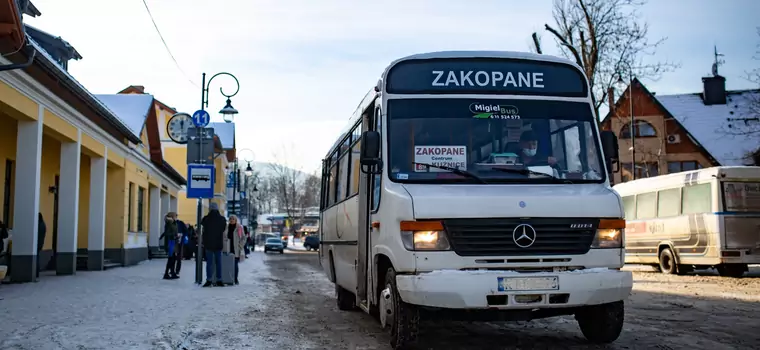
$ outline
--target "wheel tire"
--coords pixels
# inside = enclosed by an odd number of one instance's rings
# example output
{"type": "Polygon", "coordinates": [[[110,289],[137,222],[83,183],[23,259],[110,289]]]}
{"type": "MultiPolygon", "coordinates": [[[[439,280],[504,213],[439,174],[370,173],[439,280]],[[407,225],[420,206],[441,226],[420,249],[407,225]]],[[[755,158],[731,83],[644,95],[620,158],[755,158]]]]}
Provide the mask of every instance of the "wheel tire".
{"type": "Polygon", "coordinates": [[[667,274],[677,274],[677,265],[673,254],[670,248],[665,248],[660,252],[659,257],[659,266],[662,273],[667,274]]]}
{"type": "Polygon", "coordinates": [[[747,266],[742,264],[723,264],[716,266],[720,276],[727,277],[739,278],[743,277],[745,271],[747,271],[747,266]]]}
{"type": "MultiPolygon", "coordinates": [[[[396,281],[396,274],[394,268],[389,268],[385,276],[385,287],[391,291],[393,319],[390,325],[391,338],[390,343],[393,349],[400,350],[413,348],[417,343],[420,316],[418,308],[414,305],[408,304],[402,301],[398,292],[396,281]]],[[[383,309],[379,312],[386,312],[383,309]]]]}
{"type": "Polygon", "coordinates": [[[284,254],[284,250],[280,250],[279,252],[280,254],[284,254]]]}
{"type": "Polygon", "coordinates": [[[335,283],[337,302],[338,309],[342,311],[352,311],[356,309],[355,301],[356,303],[356,298],[354,294],[335,283]]]}
{"type": "Polygon", "coordinates": [[[590,343],[597,344],[607,344],[616,341],[621,334],[624,323],[624,301],[616,302],[598,305],[587,306],[574,315],[584,336],[590,343]]]}

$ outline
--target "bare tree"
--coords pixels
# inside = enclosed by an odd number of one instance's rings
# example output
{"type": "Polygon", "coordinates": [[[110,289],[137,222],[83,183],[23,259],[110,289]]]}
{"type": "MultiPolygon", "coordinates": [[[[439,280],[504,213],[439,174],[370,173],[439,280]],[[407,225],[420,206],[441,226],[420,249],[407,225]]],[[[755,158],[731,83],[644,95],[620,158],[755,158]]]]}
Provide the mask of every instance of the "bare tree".
{"type": "Polygon", "coordinates": [[[269,179],[270,185],[279,207],[286,212],[289,220],[291,220],[290,233],[294,233],[295,228],[293,224],[293,219],[301,216],[299,205],[299,194],[302,192],[301,187],[303,183],[301,176],[302,172],[289,164],[287,154],[284,149],[280,153],[273,155],[276,161],[269,164],[272,174],[269,179]]]}
{"type": "Polygon", "coordinates": [[[597,115],[600,107],[606,103],[609,88],[617,85],[621,75],[626,79],[631,76],[656,80],[664,73],[677,68],[677,63],[644,61],[644,57],[654,55],[656,50],[667,38],[662,38],[652,43],[648,38],[648,24],[641,19],[638,10],[647,0],[555,0],[553,11],[554,25],[545,24],[545,29],[553,35],[563,55],[574,61],[583,68],[588,78],[597,115]]]}
{"type": "Polygon", "coordinates": [[[317,207],[319,204],[321,183],[321,179],[316,172],[306,176],[303,181],[300,189],[299,204],[301,208],[305,210],[311,207],[317,207]]]}

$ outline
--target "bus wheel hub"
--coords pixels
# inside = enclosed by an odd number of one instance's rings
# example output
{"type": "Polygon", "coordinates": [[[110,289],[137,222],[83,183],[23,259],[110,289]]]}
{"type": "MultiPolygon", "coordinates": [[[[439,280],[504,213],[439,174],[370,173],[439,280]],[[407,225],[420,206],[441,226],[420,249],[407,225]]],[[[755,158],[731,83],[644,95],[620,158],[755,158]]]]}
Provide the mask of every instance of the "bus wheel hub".
{"type": "Polygon", "coordinates": [[[381,292],[380,299],[380,319],[382,327],[384,328],[394,322],[395,301],[391,292],[390,286],[386,286],[386,288],[381,292]]]}

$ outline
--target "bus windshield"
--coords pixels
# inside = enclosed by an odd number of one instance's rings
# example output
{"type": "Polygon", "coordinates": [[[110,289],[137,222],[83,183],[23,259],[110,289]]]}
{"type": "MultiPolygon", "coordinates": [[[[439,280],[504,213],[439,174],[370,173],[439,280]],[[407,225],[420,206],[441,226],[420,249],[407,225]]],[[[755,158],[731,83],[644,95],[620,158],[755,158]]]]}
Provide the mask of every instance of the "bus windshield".
{"type": "Polygon", "coordinates": [[[426,183],[503,183],[528,182],[549,183],[604,182],[605,174],[592,110],[588,103],[521,99],[412,99],[389,99],[387,111],[389,123],[389,174],[392,181],[426,183]]]}

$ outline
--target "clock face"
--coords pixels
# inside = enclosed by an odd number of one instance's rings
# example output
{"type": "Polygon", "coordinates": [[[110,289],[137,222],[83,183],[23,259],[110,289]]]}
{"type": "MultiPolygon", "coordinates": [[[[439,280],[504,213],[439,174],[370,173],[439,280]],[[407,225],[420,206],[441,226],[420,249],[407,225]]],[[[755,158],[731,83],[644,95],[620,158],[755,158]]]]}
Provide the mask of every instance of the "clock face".
{"type": "Polygon", "coordinates": [[[192,118],[190,115],[183,113],[173,115],[169,122],[167,126],[167,131],[168,135],[174,142],[178,143],[183,144],[187,143],[188,139],[188,129],[193,126],[192,118]]]}

